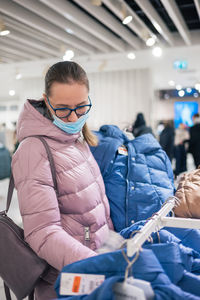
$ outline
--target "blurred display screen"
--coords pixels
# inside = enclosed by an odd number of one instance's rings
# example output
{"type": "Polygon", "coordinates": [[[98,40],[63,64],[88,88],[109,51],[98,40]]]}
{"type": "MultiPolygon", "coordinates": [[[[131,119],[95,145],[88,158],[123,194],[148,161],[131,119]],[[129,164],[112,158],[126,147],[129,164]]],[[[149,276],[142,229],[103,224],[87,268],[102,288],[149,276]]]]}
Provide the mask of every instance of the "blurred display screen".
{"type": "Polygon", "coordinates": [[[197,113],[198,113],[198,103],[196,102],[175,102],[174,105],[174,118],[175,128],[178,128],[180,123],[182,123],[186,125],[188,127],[192,126],[193,124],[192,116],[197,113]]]}

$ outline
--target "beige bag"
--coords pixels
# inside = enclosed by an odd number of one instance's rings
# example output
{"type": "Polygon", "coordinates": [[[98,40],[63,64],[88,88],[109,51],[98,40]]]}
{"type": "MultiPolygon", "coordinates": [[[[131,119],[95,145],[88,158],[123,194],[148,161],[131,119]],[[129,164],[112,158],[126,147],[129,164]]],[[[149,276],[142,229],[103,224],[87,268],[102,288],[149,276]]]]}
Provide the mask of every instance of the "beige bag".
{"type": "Polygon", "coordinates": [[[180,201],[180,205],[176,207],[175,206],[174,212],[177,217],[190,218],[196,218],[200,219],[200,167],[199,165],[198,169],[185,173],[181,178],[176,192],[175,195],[180,201]]]}

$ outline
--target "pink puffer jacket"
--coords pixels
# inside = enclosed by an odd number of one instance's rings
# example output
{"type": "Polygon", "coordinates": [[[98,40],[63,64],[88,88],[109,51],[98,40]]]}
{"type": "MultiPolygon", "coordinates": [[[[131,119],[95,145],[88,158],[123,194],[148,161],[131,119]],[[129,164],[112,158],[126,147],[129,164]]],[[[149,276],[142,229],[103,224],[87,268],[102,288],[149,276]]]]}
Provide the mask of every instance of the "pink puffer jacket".
{"type": "Polygon", "coordinates": [[[110,216],[109,206],[105,191],[103,180],[98,166],[91,153],[87,144],[81,140],[80,134],[69,135],[55,126],[51,121],[38,112],[32,104],[35,100],[28,100],[25,104],[18,121],[17,136],[20,144],[16,152],[13,157],[12,166],[15,184],[17,190],[20,210],[23,220],[25,236],[26,240],[34,251],[56,269],[61,270],[64,265],[95,255],[95,250],[99,247],[107,237],[109,228],[113,228],[110,216]],[[41,135],[45,137],[51,149],[55,162],[58,187],[58,200],[55,194],[51,172],[45,149],[41,141],[33,137],[22,140],[30,135],[41,135]]]}

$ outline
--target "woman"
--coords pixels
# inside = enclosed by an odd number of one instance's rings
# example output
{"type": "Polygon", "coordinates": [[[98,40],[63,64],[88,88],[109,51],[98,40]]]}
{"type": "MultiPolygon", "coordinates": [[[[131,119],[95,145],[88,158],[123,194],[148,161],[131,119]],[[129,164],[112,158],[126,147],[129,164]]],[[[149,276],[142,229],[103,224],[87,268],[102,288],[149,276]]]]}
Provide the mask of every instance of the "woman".
{"type": "Polygon", "coordinates": [[[24,226],[25,239],[36,253],[53,267],[45,278],[41,279],[36,288],[36,299],[48,300],[56,297],[53,287],[57,274],[63,266],[76,261],[96,255],[95,251],[107,237],[109,228],[113,228],[110,216],[109,205],[105,193],[104,185],[100,171],[89,149],[88,144],[93,146],[97,144],[96,139],[87,127],[86,123],[92,103],[88,95],[89,91],[89,83],[85,72],[76,62],[59,62],[52,66],[48,71],[45,78],[45,92],[41,101],[27,100],[18,120],[17,135],[20,144],[13,157],[12,166],[15,184],[18,194],[19,204],[24,226]],[[40,135],[46,139],[54,157],[58,187],[58,196],[55,192],[49,162],[43,145],[40,140],[29,136],[40,135]]]}

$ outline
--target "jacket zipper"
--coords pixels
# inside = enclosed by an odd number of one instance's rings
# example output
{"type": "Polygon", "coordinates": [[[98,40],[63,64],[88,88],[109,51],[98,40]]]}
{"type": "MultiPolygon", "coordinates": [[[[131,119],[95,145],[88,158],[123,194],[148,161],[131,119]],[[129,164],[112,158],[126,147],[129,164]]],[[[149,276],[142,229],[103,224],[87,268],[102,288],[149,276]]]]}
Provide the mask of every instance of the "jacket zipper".
{"type": "Polygon", "coordinates": [[[89,247],[90,241],[90,228],[88,227],[84,227],[85,233],[84,235],[85,239],[85,244],[88,248],[89,247]]]}

